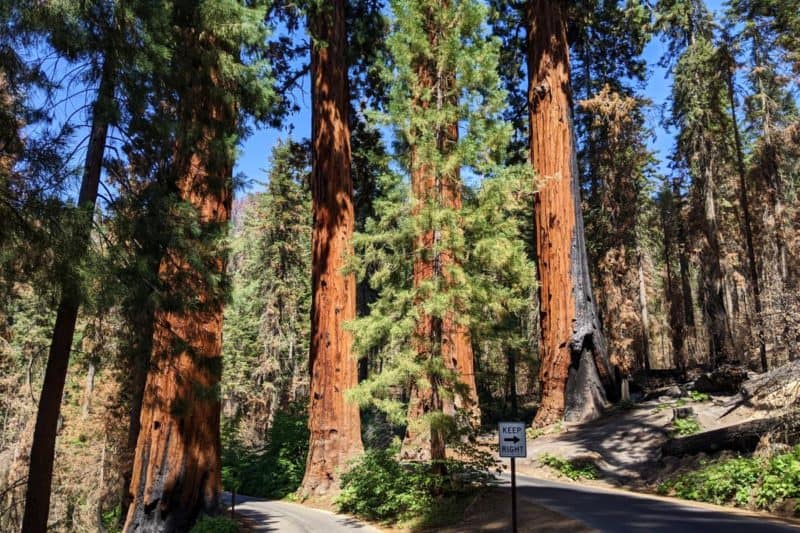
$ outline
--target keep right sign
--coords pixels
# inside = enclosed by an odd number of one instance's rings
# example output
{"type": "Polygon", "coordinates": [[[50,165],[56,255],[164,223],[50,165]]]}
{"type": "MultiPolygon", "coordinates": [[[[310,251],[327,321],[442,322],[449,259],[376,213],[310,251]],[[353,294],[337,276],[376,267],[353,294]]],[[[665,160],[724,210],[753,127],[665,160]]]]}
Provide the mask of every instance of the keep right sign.
{"type": "Polygon", "coordinates": [[[525,424],[521,422],[499,422],[498,427],[500,457],[509,458],[525,458],[527,454],[526,445],[526,437],[525,424]]]}

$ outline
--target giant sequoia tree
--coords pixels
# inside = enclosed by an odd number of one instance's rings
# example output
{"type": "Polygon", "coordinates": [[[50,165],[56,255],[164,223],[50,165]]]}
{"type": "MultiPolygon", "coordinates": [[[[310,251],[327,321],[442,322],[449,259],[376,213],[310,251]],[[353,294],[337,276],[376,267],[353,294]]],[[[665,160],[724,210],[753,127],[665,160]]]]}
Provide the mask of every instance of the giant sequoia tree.
{"type": "Polygon", "coordinates": [[[534,199],[538,270],[540,279],[541,355],[540,377],[543,398],[534,423],[544,425],[565,418],[571,421],[587,420],[598,416],[606,401],[607,394],[613,394],[614,377],[607,359],[605,343],[596,314],[589,276],[581,208],[571,110],[569,49],[567,38],[567,5],[562,1],[531,0],[527,5],[528,55],[528,95],[530,110],[530,140],[531,162],[542,183],[534,199]]]}
{"type": "Polygon", "coordinates": [[[163,71],[165,86],[171,87],[158,108],[172,124],[173,153],[168,172],[168,183],[174,203],[169,213],[170,239],[159,266],[159,301],[155,311],[152,351],[142,407],[141,420],[130,491],[134,500],[127,512],[126,531],[187,531],[200,512],[216,512],[220,487],[219,381],[221,372],[222,312],[226,296],[224,240],[232,202],[232,175],[239,108],[263,117],[270,109],[270,94],[266,86],[261,63],[243,64],[239,56],[242,46],[251,46],[250,60],[256,59],[263,39],[263,12],[243,6],[236,1],[214,2],[178,1],[165,16],[169,16],[172,39],[186,49],[171,58],[170,68],[163,71]]]}
{"type": "Polygon", "coordinates": [[[362,354],[374,350],[384,365],[381,373],[362,383],[359,398],[388,412],[392,420],[407,426],[402,456],[422,460],[443,461],[447,442],[477,421],[477,399],[470,332],[478,326],[490,342],[509,333],[497,325],[528,303],[523,294],[526,286],[515,277],[526,266],[515,219],[507,220],[489,237],[487,225],[499,223],[492,215],[509,212],[515,184],[509,168],[502,167],[510,131],[499,118],[505,95],[499,87],[497,43],[485,37],[485,7],[474,1],[402,0],[392,2],[393,30],[386,43],[392,58],[383,73],[391,88],[385,121],[394,127],[398,139],[396,160],[410,183],[410,191],[400,185],[401,176],[388,176],[385,182],[386,196],[376,203],[376,216],[356,238],[363,265],[378,296],[369,315],[355,324],[357,350],[362,354]],[[466,168],[486,181],[477,199],[466,194],[460,173],[466,168]],[[408,390],[408,403],[395,392],[408,390]],[[468,233],[476,240],[467,242],[468,233]]]}
{"type": "Polygon", "coordinates": [[[344,329],[344,323],[356,317],[356,288],[354,274],[342,272],[346,256],[350,253],[355,222],[351,168],[350,134],[348,120],[349,100],[346,53],[345,1],[338,0],[327,5],[319,4],[309,14],[309,30],[314,40],[311,56],[312,116],[312,176],[311,181],[313,221],[312,244],[312,309],[310,358],[309,455],[301,491],[308,496],[322,496],[338,485],[338,470],[362,450],[358,405],[347,400],[344,393],[357,384],[357,363],[352,354],[352,334],[344,329]]]}

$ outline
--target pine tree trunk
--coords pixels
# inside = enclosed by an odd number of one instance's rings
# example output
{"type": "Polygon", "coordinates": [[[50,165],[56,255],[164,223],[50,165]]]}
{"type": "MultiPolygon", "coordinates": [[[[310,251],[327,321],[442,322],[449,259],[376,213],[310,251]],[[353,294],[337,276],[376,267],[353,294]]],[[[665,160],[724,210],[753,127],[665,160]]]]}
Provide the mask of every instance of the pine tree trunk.
{"type": "Polygon", "coordinates": [[[312,244],[312,306],[310,363],[309,453],[301,491],[305,496],[324,496],[337,487],[339,474],[349,460],[362,451],[359,408],[345,397],[346,391],[357,385],[357,362],[352,355],[352,338],[343,325],[356,317],[356,285],[354,275],[340,272],[350,251],[355,222],[351,168],[350,133],[348,123],[349,97],[346,56],[345,4],[344,0],[334,0],[319,7],[317,11],[309,16],[309,30],[315,41],[311,52],[312,100],[312,147],[313,159],[312,182],[313,225],[312,244]]]}
{"type": "MultiPolygon", "coordinates": [[[[26,533],[46,532],[51,492],[52,472],[60,408],[79,308],[81,303],[79,282],[76,274],[63,283],[61,299],[58,309],[41,393],[38,405],[37,416],[30,456],[30,462],[22,531],[26,533]]],[[[83,210],[85,219],[78,227],[74,242],[73,257],[80,258],[88,250],[94,210],[98,191],[109,124],[108,117],[108,108],[113,105],[114,90],[113,79],[113,66],[107,58],[104,63],[97,98],[93,108],[92,124],[78,203],[79,208],[83,210]]]]}
{"type": "Polygon", "coordinates": [[[686,375],[687,360],[686,345],[686,328],[681,291],[676,282],[672,256],[673,248],[677,246],[675,226],[678,222],[679,214],[676,204],[676,199],[671,189],[666,189],[664,193],[664,205],[661,212],[662,222],[664,259],[666,276],[666,293],[668,304],[668,314],[674,365],[686,375]]]}
{"type": "Polygon", "coordinates": [[[642,367],[646,372],[650,372],[650,366],[651,354],[649,337],[650,331],[650,326],[649,315],[647,305],[647,297],[646,282],[644,272],[644,252],[641,247],[641,244],[637,243],[637,263],[640,312],[642,330],[641,337],[642,359],[642,367]]]}
{"type": "Polygon", "coordinates": [[[734,137],[737,160],[737,167],[739,182],[740,203],[742,208],[743,226],[745,237],[745,242],[748,259],[748,271],[753,292],[756,328],[758,338],[759,352],[762,371],[766,372],[768,368],[763,320],[760,282],[756,260],[749,200],[747,192],[747,183],[742,144],[737,119],[733,77],[733,65],[728,71],[726,79],[731,112],[732,126],[734,137]]]}
{"type": "Polygon", "coordinates": [[[598,417],[606,403],[606,396],[615,396],[614,377],[607,359],[604,340],[598,322],[589,279],[573,132],[569,84],[569,48],[566,34],[567,8],[563,1],[529,0],[527,7],[528,96],[530,109],[530,138],[531,160],[541,185],[534,199],[538,272],[540,277],[541,366],[539,375],[542,392],[541,404],[534,423],[541,426],[563,419],[570,421],[583,421],[598,417]]]}
{"type": "Polygon", "coordinates": [[[216,514],[221,489],[219,384],[222,366],[221,360],[223,306],[226,299],[224,277],[227,255],[216,241],[226,229],[231,214],[233,155],[227,144],[236,131],[236,114],[232,103],[222,95],[215,64],[197,66],[215,55],[216,42],[212,36],[195,31],[196,4],[176,6],[176,30],[184,34],[188,52],[175,58],[174,71],[185,80],[178,88],[177,103],[178,130],[171,172],[171,187],[186,209],[172,210],[177,213],[173,238],[161,259],[158,271],[161,299],[154,313],[152,349],[144,392],[130,492],[133,496],[124,529],[128,533],[168,533],[189,530],[200,513],[216,514]]]}
{"type": "Polygon", "coordinates": [[[90,361],[88,366],[82,403],[82,413],[81,417],[84,421],[88,418],[91,406],[92,395],[93,395],[96,367],[94,363],[90,361]]]}

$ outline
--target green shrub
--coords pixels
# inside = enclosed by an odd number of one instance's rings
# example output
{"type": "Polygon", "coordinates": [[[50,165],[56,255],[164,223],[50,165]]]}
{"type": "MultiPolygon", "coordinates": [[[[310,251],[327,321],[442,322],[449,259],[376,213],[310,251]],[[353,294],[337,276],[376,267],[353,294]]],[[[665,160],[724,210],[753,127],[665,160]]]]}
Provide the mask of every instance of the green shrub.
{"type": "Polygon", "coordinates": [[[398,447],[397,443],[387,449],[371,449],[351,464],[350,469],[342,475],[341,491],[335,502],[340,510],[368,519],[389,523],[425,518],[450,502],[488,483],[491,477],[485,469],[473,463],[449,460],[444,463],[446,475],[437,474],[435,466],[441,466],[430,462],[422,463],[401,463],[396,458],[398,447]]]}
{"type": "Polygon", "coordinates": [[[302,481],[308,452],[308,440],[307,417],[303,406],[295,406],[287,412],[276,413],[269,431],[267,445],[260,449],[252,449],[244,447],[236,440],[231,429],[224,433],[222,463],[223,489],[253,496],[280,499],[296,491],[302,481]]]}
{"type": "Polygon", "coordinates": [[[203,515],[191,530],[191,533],[238,533],[239,529],[238,525],[235,521],[228,517],[222,516],[211,517],[203,515]]]}
{"type": "Polygon", "coordinates": [[[673,430],[672,432],[673,436],[687,436],[699,432],[702,428],[696,418],[691,417],[689,418],[675,419],[673,422],[673,430]]]}
{"type": "Polygon", "coordinates": [[[789,498],[800,498],[800,446],[796,446],[791,452],[774,456],[768,459],[752,457],[738,457],[702,464],[700,469],[678,476],[659,485],[658,492],[665,494],[673,494],[681,498],[718,504],[732,504],[742,507],[751,506],[763,509],[768,509],[789,498]]]}
{"type": "Polygon", "coordinates": [[[109,510],[102,513],[102,523],[104,528],[107,533],[116,533],[121,532],[121,527],[119,526],[121,518],[121,505],[117,505],[109,510]]]}
{"type": "Polygon", "coordinates": [[[711,398],[709,394],[701,392],[694,390],[689,391],[689,396],[692,401],[697,402],[703,402],[710,401],[711,398]]]}
{"type": "Polygon", "coordinates": [[[590,461],[580,460],[570,460],[550,454],[545,454],[539,457],[539,461],[543,464],[550,467],[572,480],[585,479],[598,479],[598,473],[595,466],[590,461]]]}

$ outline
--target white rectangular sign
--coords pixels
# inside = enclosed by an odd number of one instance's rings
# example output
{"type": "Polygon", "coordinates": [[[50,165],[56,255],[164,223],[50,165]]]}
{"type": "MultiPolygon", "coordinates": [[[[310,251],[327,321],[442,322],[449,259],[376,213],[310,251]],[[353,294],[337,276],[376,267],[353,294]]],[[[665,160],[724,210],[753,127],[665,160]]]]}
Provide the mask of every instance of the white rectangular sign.
{"type": "Polygon", "coordinates": [[[500,457],[512,458],[510,457],[522,458],[526,457],[527,453],[526,446],[526,431],[525,424],[521,422],[498,422],[498,428],[500,457]]]}

